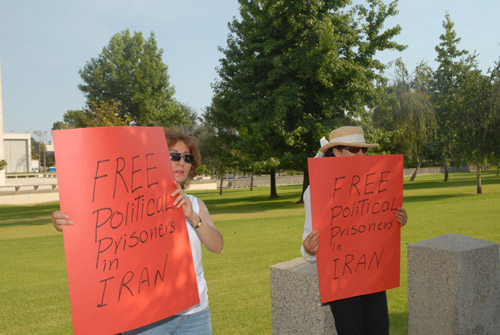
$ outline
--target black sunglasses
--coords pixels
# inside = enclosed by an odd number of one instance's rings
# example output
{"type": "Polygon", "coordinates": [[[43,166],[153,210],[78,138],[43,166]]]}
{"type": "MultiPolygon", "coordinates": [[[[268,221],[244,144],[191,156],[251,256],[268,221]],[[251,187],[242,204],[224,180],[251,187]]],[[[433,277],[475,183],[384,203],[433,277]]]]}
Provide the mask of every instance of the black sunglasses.
{"type": "Polygon", "coordinates": [[[181,157],[183,158],[185,163],[189,164],[193,164],[195,162],[195,158],[194,156],[190,154],[186,154],[182,155],[181,153],[175,152],[171,152],[170,155],[170,159],[175,162],[180,161],[181,157]]]}
{"type": "Polygon", "coordinates": [[[342,150],[343,149],[347,150],[351,153],[357,153],[361,150],[365,153],[367,152],[368,148],[364,147],[358,147],[342,146],[337,147],[342,150]]]}

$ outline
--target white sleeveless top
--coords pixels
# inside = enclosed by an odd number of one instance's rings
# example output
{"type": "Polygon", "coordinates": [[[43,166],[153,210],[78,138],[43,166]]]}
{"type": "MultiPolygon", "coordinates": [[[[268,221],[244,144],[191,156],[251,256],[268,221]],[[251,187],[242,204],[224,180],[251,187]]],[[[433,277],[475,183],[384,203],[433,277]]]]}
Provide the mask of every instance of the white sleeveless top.
{"type": "MultiPolygon", "coordinates": [[[[202,264],[202,256],[201,241],[191,223],[186,219],[186,224],[188,231],[191,249],[192,253],[196,276],[198,288],[200,303],[188,309],[177,314],[184,315],[193,314],[201,311],[207,308],[208,304],[207,285],[204,276],[204,272],[202,264]]],[[[190,200],[192,204],[192,208],[195,213],[198,214],[200,209],[199,207],[198,198],[192,195],[186,194],[190,200]]]]}

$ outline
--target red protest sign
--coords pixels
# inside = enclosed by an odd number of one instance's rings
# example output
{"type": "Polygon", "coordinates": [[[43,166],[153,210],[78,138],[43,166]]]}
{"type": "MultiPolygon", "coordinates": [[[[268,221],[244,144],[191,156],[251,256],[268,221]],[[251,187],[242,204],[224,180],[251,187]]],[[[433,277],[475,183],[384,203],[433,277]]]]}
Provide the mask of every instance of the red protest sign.
{"type": "Polygon", "coordinates": [[[320,233],[318,248],[316,255],[321,299],[322,303],[386,290],[400,285],[400,226],[395,217],[395,210],[402,205],[403,177],[403,155],[390,155],[388,156],[367,156],[312,158],[308,160],[310,184],[313,230],[320,233]]]}
{"type": "Polygon", "coordinates": [[[61,211],[70,215],[75,224],[63,229],[74,334],[109,334],[122,332],[155,322],[200,303],[187,229],[182,209],[173,209],[171,194],[176,186],[163,129],[143,127],[106,127],[53,131],[61,211]]]}

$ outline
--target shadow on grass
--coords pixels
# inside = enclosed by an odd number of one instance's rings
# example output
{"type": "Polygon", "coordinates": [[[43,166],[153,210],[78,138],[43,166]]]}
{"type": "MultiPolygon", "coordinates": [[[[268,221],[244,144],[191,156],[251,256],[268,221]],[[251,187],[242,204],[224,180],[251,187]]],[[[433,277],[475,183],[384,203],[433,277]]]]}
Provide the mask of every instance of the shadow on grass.
{"type": "Polygon", "coordinates": [[[405,203],[412,202],[424,202],[440,200],[448,199],[453,198],[458,198],[469,197],[473,195],[471,194],[460,194],[454,193],[456,194],[449,194],[427,195],[420,195],[408,196],[404,196],[403,202],[405,203]]]}
{"type": "Polygon", "coordinates": [[[54,211],[59,209],[59,203],[47,203],[45,204],[22,206],[2,206],[0,216],[0,227],[7,227],[29,225],[43,225],[49,223],[51,214],[54,211]]]}
{"type": "MultiPolygon", "coordinates": [[[[475,174],[469,173],[465,174],[450,174],[450,178],[446,183],[441,180],[421,181],[417,178],[414,182],[405,182],[404,187],[405,190],[433,189],[442,188],[469,187],[476,187],[477,183],[475,174]]],[[[482,173],[482,177],[481,178],[483,186],[488,185],[500,185],[500,177],[497,177],[496,174],[491,171],[487,171],[482,173]]]]}
{"type": "Polygon", "coordinates": [[[34,205],[8,206],[4,206],[0,207],[1,208],[0,219],[10,218],[15,217],[24,217],[31,216],[50,215],[52,211],[59,209],[59,205],[58,201],[53,203],[49,203],[34,205]]]}
{"type": "Polygon", "coordinates": [[[196,195],[200,197],[205,203],[209,209],[211,214],[251,213],[271,210],[284,209],[291,209],[302,208],[304,205],[295,203],[301,198],[302,186],[294,185],[288,185],[278,187],[278,198],[270,198],[268,192],[264,194],[263,190],[269,191],[269,187],[265,188],[263,187],[258,190],[252,191],[248,189],[241,189],[225,191],[230,194],[226,197],[224,195],[215,197],[212,193],[206,193],[207,197],[204,197],[204,192],[197,192],[196,195]]]}

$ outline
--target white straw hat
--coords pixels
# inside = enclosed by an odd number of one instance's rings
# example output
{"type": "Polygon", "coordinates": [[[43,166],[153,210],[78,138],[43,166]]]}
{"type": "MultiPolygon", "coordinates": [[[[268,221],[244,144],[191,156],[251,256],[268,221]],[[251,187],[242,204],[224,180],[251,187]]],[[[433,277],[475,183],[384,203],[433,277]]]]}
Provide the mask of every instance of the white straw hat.
{"type": "Polygon", "coordinates": [[[364,147],[366,148],[378,146],[378,143],[369,144],[365,142],[364,134],[363,129],[359,127],[346,126],[335,129],[330,132],[329,138],[329,142],[323,144],[319,150],[321,153],[325,153],[328,149],[337,146],[343,146],[364,147]]]}

